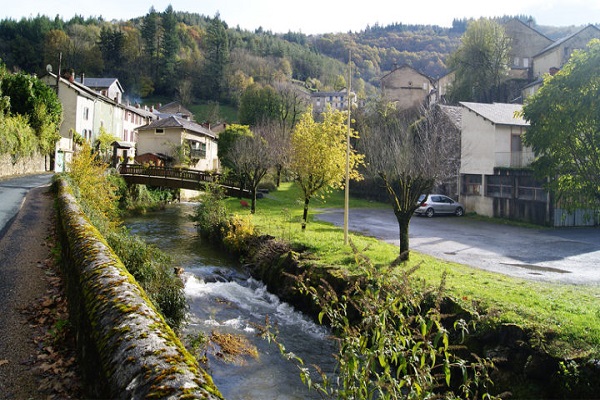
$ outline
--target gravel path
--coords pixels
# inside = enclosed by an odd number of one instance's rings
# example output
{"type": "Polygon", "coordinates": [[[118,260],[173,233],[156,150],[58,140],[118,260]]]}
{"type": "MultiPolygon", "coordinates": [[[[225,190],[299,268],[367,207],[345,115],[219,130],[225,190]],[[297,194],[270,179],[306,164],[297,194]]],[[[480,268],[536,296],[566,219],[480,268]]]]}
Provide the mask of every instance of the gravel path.
{"type": "Polygon", "coordinates": [[[41,297],[49,287],[43,270],[44,260],[50,257],[49,248],[45,243],[51,228],[52,199],[47,187],[40,187],[30,191],[21,210],[0,241],[0,397],[8,399],[18,399],[39,398],[37,379],[32,368],[38,352],[33,340],[36,333],[29,323],[23,309],[41,297]]]}

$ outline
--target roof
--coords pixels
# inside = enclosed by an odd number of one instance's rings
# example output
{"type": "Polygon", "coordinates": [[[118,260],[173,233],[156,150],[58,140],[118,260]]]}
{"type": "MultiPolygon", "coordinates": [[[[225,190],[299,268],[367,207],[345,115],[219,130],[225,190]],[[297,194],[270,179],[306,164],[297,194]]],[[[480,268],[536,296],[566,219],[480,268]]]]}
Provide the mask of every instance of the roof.
{"type": "Polygon", "coordinates": [[[415,68],[405,63],[395,68],[391,71],[381,77],[380,80],[383,80],[397,71],[405,69],[409,69],[424,77],[433,83],[434,79],[431,77],[421,72],[415,68]]]}
{"type": "Polygon", "coordinates": [[[173,115],[166,118],[157,120],[138,128],[138,131],[151,130],[163,128],[177,128],[184,129],[189,132],[210,137],[212,138],[216,138],[216,136],[213,132],[206,128],[192,121],[173,115]]]}
{"type": "Polygon", "coordinates": [[[117,78],[101,78],[87,77],[83,77],[83,82],[81,82],[82,79],[77,80],[77,82],[86,86],[90,88],[106,88],[110,87],[114,83],[116,83],[120,91],[124,92],[123,88],[117,78]]]}
{"type": "Polygon", "coordinates": [[[537,57],[554,49],[558,47],[564,43],[577,36],[587,29],[594,29],[600,32],[600,29],[593,25],[589,25],[576,32],[558,40],[551,44],[533,57],[537,57]]]}
{"type": "Polygon", "coordinates": [[[183,106],[179,101],[175,101],[167,104],[158,108],[157,109],[158,113],[164,115],[184,115],[188,116],[193,119],[193,112],[183,106]]]}
{"type": "Polygon", "coordinates": [[[521,111],[523,106],[520,104],[494,103],[493,104],[485,103],[459,102],[462,106],[479,115],[493,124],[502,125],[529,126],[529,122],[527,121],[519,115],[515,115],[516,113],[521,111]]]}

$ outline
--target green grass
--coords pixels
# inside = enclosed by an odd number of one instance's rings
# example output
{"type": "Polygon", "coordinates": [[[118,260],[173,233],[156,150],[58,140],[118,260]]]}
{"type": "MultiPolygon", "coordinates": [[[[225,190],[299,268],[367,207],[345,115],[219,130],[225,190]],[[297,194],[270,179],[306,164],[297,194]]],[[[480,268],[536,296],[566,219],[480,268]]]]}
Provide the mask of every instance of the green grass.
{"type": "MultiPolygon", "coordinates": [[[[578,286],[546,283],[517,279],[434,258],[411,250],[411,257],[407,267],[421,265],[416,275],[432,286],[439,286],[443,275],[446,271],[446,292],[465,306],[484,310],[502,322],[515,324],[536,331],[544,340],[540,342],[552,355],[566,357],[598,357],[600,353],[600,286],[578,286]]],[[[256,214],[251,218],[260,232],[276,236],[308,249],[314,255],[316,264],[341,268],[352,272],[354,258],[350,246],[343,244],[343,230],[333,225],[310,218],[317,213],[319,208],[334,207],[343,207],[344,199],[342,192],[335,192],[327,200],[313,199],[309,209],[309,222],[306,231],[302,233],[300,223],[303,205],[301,193],[296,186],[284,182],[279,190],[258,201],[256,214]]],[[[350,239],[377,265],[387,265],[398,256],[398,247],[369,237],[350,233],[350,239]]],[[[361,200],[350,199],[350,208],[367,207],[391,207],[388,205],[361,200]]],[[[241,207],[238,199],[228,199],[228,209],[239,214],[247,214],[248,210],[241,207]]]]}

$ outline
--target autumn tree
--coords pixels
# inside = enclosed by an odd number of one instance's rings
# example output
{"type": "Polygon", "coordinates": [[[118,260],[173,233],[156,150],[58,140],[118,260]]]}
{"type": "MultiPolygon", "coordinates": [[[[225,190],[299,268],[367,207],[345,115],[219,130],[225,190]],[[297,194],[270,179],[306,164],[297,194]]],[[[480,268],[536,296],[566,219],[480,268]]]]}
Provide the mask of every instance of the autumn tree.
{"type": "Polygon", "coordinates": [[[457,154],[450,153],[457,147],[455,141],[447,140],[444,129],[435,129],[434,123],[423,121],[425,111],[415,110],[397,110],[394,104],[380,99],[366,116],[365,130],[359,143],[359,151],[364,152],[367,173],[372,177],[378,179],[387,192],[399,226],[399,249],[400,259],[405,260],[409,259],[409,222],[419,205],[418,201],[420,194],[429,194],[438,178],[446,169],[446,161],[457,154]]]}
{"type": "Polygon", "coordinates": [[[509,53],[511,48],[510,39],[501,24],[489,19],[482,18],[469,23],[467,30],[462,37],[461,43],[456,51],[449,57],[448,64],[455,74],[455,79],[450,89],[449,97],[454,101],[466,101],[489,102],[498,101],[497,91],[508,76],[509,66],[509,53]]]}
{"type": "Polygon", "coordinates": [[[546,76],[544,84],[538,92],[526,102],[523,111],[525,119],[531,123],[524,136],[525,145],[531,146],[536,156],[533,167],[538,177],[548,181],[548,186],[559,198],[562,206],[571,211],[578,208],[597,209],[600,205],[600,99],[598,95],[600,88],[600,40],[596,39],[588,44],[587,49],[574,52],[568,63],[555,76],[546,76]]]}
{"type": "MultiPolygon", "coordinates": [[[[308,219],[308,211],[311,198],[318,194],[324,194],[329,190],[343,187],[346,169],[346,157],[348,128],[346,123],[347,113],[330,109],[323,114],[323,122],[315,122],[312,115],[312,108],[310,108],[302,115],[292,134],[291,141],[291,152],[290,169],[303,193],[304,206],[302,221],[302,229],[305,230],[308,219]]],[[[349,175],[351,179],[358,180],[362,178],[357,168],[363,163],[363,156],[351,148],[349,159],[349,175]]],[[[358,133],[351,129],[350,134],[351,138],[358,138],[358,133]]]]}
{"type": "Polygon", "coordinates": [[[232,146],[228,151],[228,158],[234,170],[238,176],[243,176],[245,182],[251,193],[251,213],[255,213],[258,186],[271,168],[275,165],[275,154],[271,148],[272,142],[270,139],[276,134],[274,125],[270,124],[256,126],[252,131],[252,135],[240,135],[234,142],[232,146]]]}

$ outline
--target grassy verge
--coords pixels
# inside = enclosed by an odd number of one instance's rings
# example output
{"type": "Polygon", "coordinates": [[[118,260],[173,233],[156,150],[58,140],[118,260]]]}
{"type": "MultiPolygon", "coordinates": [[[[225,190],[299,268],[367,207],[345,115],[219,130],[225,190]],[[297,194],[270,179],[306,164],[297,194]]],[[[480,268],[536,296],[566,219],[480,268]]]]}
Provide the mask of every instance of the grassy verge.
{"type": "MultiPolygon", "coordinates": [[[[412,251],[408,267],[420,264],[417,275],[430,285],[439,285],[443,272],[447,272],[446,285],[448,294],[467,307],[476,309],[494,316],[500,322],[513,323],[536,332],[540,342],[532,344],[543,347],[552,355],[565,358],[586,357],[596,358],[600,356],[600,287],[565,285],[516,279],[441,260],[412,251]]],[[[311,219],[306,231],[302,233],[300,223],[302,211],[299,191],[293,184],[285,183],[278,191],[259,201],[253,222],[261,232],[282,238],[313,253],[317,264],[353,270],[353,256],[350,247],[343,244],[343,230],[331,224],[311,219]]],[[[398,253],[397,247],[375,239],[351,233],[350,238],[377,265],[388,264],[396,258],[398,253]]],[[[315,198],[308,213],[317,214],[320,207],[343,207],[343,193],[333,193],[325,202],[315,198]]],[[[351,199],[349,208],[366,207],[391,207],[383,204],[351,199]]],[[[228,199],[228,208],[233,212],[246,215],[249,211],[242,207],[238,199],[228,199]]]]}

